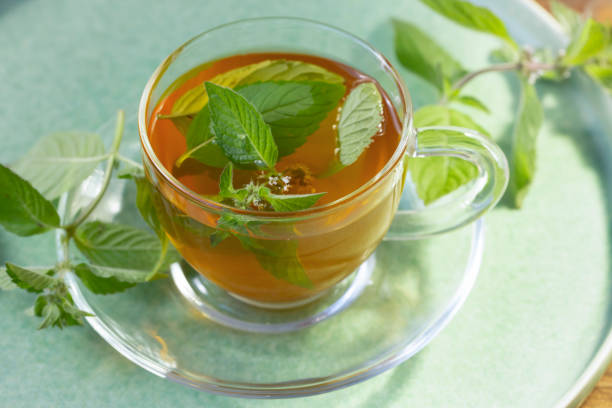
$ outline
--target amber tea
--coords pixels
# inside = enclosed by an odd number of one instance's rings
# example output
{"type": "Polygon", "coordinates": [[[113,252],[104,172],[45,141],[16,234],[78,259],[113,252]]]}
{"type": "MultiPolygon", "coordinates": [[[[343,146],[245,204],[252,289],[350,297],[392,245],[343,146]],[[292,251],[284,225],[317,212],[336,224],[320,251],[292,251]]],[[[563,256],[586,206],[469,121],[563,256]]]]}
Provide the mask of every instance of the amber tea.
{"type": "Polygon", "coordinates": [[[161,163],[179,182],[208,203],[212,209],[204,210],[179,194],[182,188],[160,181],[154,196],[162,224],[172,242],[188,262],[208,279],[233,294],[248,300],[268,304],[300,302],[324,291],[354,271],[372,252],[388,228],[397,204],[402,183],[389,181],[366,193],[359,189],[380,173],[397,149],[402,129],[399,117],[383,88],[372,78],[351,67],[332,60],[310,55],[271,53],[252,53],[233,56],[203,64],[179,78],[166,91],[154,109],[148,127],[150,144],[161,163]],[[308,215],[319,211],[324,215],[313,221],[308,215]]]}

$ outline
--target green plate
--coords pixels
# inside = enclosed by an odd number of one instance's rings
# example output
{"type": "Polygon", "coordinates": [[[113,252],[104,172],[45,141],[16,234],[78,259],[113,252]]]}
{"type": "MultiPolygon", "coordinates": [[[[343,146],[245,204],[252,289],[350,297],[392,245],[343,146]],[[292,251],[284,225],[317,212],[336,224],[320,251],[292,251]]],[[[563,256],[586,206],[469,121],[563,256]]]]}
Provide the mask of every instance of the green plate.
{"type": "MultiPolygon", "coordinates": [[[[608,340],[612,320],[611,313],[609,220],[612,161],[610,101],[586,79],[577,77],[562,85],[539,85],[547,119],[539,140],[538,176],[521,212],[500,206],[487,219],[488,233],[482,269],[475,288],[456,318],[428,347],[400,367],[348,389],[306,399],[271,401],[240,400],[206,394],[157,378],[123,359],[88,328],[35,332],[36,322],[25,313],[34,298],[20,292],[0,292],[0,387],[3,405],[13,407],[52,406],[71,407],[100,406],[329,407],[398,407],[411,406],[528,407],[575,406],[588,391],[608,361],[612,341],[608,340]]],[[[294,2],[275,0],[248,3],[242,0],[180,1],[156,4],[142,0],[122,2],[63,0],[10,0],[0,3],[0,96],[0,161],[7,164],[25,152],[40,135],[60,129],[95,129],[121,107],[133,110],[147,78],[160,61],[181,42],[206,29],[239,18],[268,15],[292,15],[316,19],[344,28],[370,41],[397,65],[392,50],[392,33],[388,21],[393,16],[413,21],[451,48],[451,52],[468,67],[477,68],[488,63],[488,52],[500,45],[497,39],[465,30],[431,13],[416,1],[380,0],[375,2],[353,0],[294,2]]],[[[559,46],[563,40],[557,28],[543,12],[527,1],[479,0],[500,15],[523,44],[559,46]]],[[[503,145],[509,139],[516,102],[516,83],[510,76],[492,75],[470,85],[474,93],[484,89],[483,99],[493,107],[493,115],[478,118],[503,145]]],[[[54,260],[54,239],[49,235],[25,240],[1,232],[0,237],[0,260],[24,264],[46,264],[54,260]]],[[[434,99],[435,93],[427,84],[402,71],[417,106],[434,99]]]]}

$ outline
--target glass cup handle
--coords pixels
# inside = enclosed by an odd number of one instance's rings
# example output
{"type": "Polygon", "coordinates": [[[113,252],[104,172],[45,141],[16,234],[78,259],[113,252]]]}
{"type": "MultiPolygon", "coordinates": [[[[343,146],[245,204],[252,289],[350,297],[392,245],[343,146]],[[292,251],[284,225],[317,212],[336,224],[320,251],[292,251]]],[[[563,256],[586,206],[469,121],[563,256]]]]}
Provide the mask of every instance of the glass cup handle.
{"type": "Polygon", "coordinates": [[[508,184],[509,176],[508,162],[504,154],[498,146],[488,138],[473,130],[459,127],[435,127],[417,128],[417,141],[415,151],[406,154],[404,165],[413,157],[455,157],[472,163],[477,168],[477,176],[466,184],[426,206],[405,210],[398,210],[385,237],[386,240],[417,239],[449,231],[465,225],[475,220],[498,203],[505,191],[508,184]]]}

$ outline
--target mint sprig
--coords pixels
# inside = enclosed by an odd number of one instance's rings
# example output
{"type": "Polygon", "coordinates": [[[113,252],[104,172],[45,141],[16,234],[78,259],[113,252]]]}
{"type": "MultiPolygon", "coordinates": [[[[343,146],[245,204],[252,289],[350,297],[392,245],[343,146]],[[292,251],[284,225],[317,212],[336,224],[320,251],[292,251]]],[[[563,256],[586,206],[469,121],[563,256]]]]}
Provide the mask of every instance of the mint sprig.
{"type": "MultiPolygon", "coordinates": [[[[311,81],[268,81],[239,86],[234,90],[246,99],[261,114],[264,121],[269,126],[278,149],[278,157],[286,156],[305,143],[308,136],[317,130],[321,121],[335,108],[345,92],[343,84],[311,81]]],[[[220,140],[215,137],[215,131],[212,126],[210,106],[207,104],[196,114],[185,135],[187,146],[187,151],[177,159],[176,165],[180,167],[186,159],[193,158],[207,165],[215,167],[224,167],[229,160],[220,146],[220,140]]]]}
{"type": "Polygon", "coordinates": [[[24,236],[38,234],[51,230],[60,230],[63,258],[55,265],[45,268],[19,266],[11,263],[0,269],[0,290],[10,290],[18,288],[38,294],[34,306],[34,314],[42,319],[39,328],[56,327],[60,328],[81,324],[88,313],[76,307],[64,280],[67,273],[73,272],[90,291],[99,294],[109,294],[122,291],[139,283],[162,276],[169,263],[178,260],[177,252],[170,247],[152,208],[151,196],[139,165],[119,155],[118,150],[123,133],[124,114],[120,110],[118,114],[115,136],[108,152],[103,151],[100,137],[93,134],[72,132],[56,133],[40,140],[28,154],[14,165],[14,171],[0,164],[0,223],[7,231],[24,236]],[[158,236],[123,225],[88,220],[104,195],[119,161],[128,163],[128,171],[122,172],[137,181],[137,205],[142,215],[158,236]],[[101,189],[91,202],[75,215],[74,219],[61,221],[54,204],[49,199],[73,188],[92,173],[101,160],[106,160],[101,189]],[[89,263],[74,263],[69,256],[71,240],[75,242],[77,249],[88,259],[89,263]],[[41,188],[49,198],[44,197],[35,187],[41,188]],[[49,175],[46,181],[39,173],[49,175]],[[48,149],[49,156],[42,154],[48,149]]]}
{"type": "MultiPolygon", "coordinates": [[[[517,111],[517,118],[511,146],[505,151],[511,159],[511,176],[507,202],[518,208],[522,205],[530,184],[535,177],[537,152],[535,140],[541,126],[541,110],[538,97],[533,85],[539,78],[563,81],[570,76],[572,69],[583,70],[608,91],[612,93],[612,28],[610,24],[601,23],[582,16],[556,1],[551,2],[553,14],[562,24],[570,36],[569,45],[563,50],[540,49],[535,51],[529,46],[520,49],[501,20],[489,10],[462,0],[420,0],[430,9],[454,22],[467,28],[494,35],[504,41],[502,47],[492,53],[492,57],[502,62],[468,72],[445,51],[443,47],[411,23],[394,20],[396,54],[404,67],[434,85],[439,91],[440,97],[437,102],[420,108],[415,115],[415,126],[455,125],[476,129],[485,135],[489,134],[472,117],[472,112],[458,109],[463,107],[489,113],[486,105],[477,96],[463,94],[464,87],[480,76],[495,72],[513,72],[518,75],[522,86],[522,105],[517,111]]],[[[417,192],[427,205],[473,179],[477,175],[466,162],[457,159],[415,158],[410,161],[411,174],[416,184],[417,192]],[[448,175],[437,178],[437,174],[448,175]]]]}
{"type": "MultiPolygon", "coordinates": [[[[263,223],[255,218],[225,210],[217,220],[216,231],[209,237],[211,247],[215,247],[228,238],[232,236],[240,242],[244,248],[254,253],[263,268],[278,278],[299,286],[310,287],[312,285],[299,261],[297,250],[297,243],[293,241],[282,241],[271,239],[258,239],[254,237],[263,236],[260,227],[263,223]]],[[[325,193],[294,195],[273,194],[266,185],[258,185],[252,182],[241,188],[235,188],[233,184],[233,164],[229,163],[224,169],[220,177],[218,200],[230,203],[234,207],[244,209],[255,209],[269,206],[273,211],[290,212],[298,211],[312,207],[325,193]]]]}

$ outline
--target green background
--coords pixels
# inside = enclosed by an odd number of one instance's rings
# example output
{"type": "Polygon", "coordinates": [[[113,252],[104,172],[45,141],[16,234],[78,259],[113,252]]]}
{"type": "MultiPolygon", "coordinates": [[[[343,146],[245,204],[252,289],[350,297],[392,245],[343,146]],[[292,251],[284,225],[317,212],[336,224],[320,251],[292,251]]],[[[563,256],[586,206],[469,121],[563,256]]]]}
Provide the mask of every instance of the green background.
{"type": "MultiPolygon", "coordinates": [[[[598,95],[587,81],[575,79],[563,85],[539,85],[547,119],[537,144],[540,152],[536,182],[520,213],[501,205],[487,219],[488,232],[483,266],[472,295],[446,330],[418,355],[397,368],[364,383],[325,395],[290,401],[250,401],[214,396],[157,378],[124,359],[87,327],[36,332],[37,321],[25,314],[34,297],[20,292],[0,292],[0,406],[13,407],[138,407],[195,406],[218,407],[402,407],[406,406],[537,407],[553,406],[580,376],[610,328],[609,229],[609,124],[601,120],[609,102],[598,95]]],[[[500,44],[496,39],[462,29],[437,16],[413,0],[340,1],[204,1],[3,0],[0,6],[0,162],[7,164],[25,152],[38,137],[55,130],[72,129],[93,130],[113,117],[118,107],[134,112],[145,81],[163,58],[186,39],[216,25],[241,18],[268,15],[291,15],[314,18],[344,28],[371,42],[393,61],[391,16],[413,21],[451,48],[451,52],[470,69],[488,64],[488,52],[500,44]]],[[[494,107],[492,116],[476,115],[502,145],[507,144],[516,103],[516,83],[510,76],[492,75],[468,87],[494,107]]],[[[485,3],[500,14],[521,43],[559,45],[559,38],[519,1],[492,0],[485,3]]],[[[54,242],[52,234],[26,239],[16,238],[0,230],[0,260],[25,265],[44,265],[54,261],[54,242]]],[[[429,86],[402,70],[417,106],[433,100],[435,93],[429,86]]]]}

